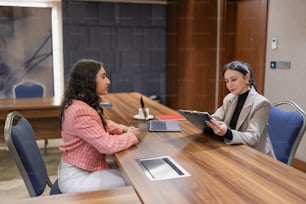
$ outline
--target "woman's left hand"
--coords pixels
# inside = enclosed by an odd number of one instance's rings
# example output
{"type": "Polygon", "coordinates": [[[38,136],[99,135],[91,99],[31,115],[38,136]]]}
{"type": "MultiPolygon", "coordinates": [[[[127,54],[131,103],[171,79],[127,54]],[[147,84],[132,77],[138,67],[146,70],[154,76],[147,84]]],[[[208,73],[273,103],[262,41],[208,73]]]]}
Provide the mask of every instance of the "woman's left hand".
{"type": "Polygon", "coordinates": [[[220,136],[224,136],[226,133],[228,129],[227,125],[224,122],[215,120],[209,120],[211,121],[206,121],[206,123],[211,129],[212,127],[213,132],[217,135],[220,136]]]}

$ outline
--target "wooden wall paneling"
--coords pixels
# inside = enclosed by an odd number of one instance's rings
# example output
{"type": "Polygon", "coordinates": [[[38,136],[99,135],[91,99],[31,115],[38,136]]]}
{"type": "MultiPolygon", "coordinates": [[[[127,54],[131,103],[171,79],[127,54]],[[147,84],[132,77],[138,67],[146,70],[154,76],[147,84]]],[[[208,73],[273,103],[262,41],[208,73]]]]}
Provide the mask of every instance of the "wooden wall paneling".
{"type": "Polygon", "coordinates": [[[213,111],[215,100],[215,74],[216,52],[217,2],[212,0],[210,1],[199,1],[192,0],[188,1],[177,1],[169,3],[168,14],[168,45],[167,49],[168,54],[167,69],[167,105],[175,109],[196,109],[200,110],[213,111]]]}
{"type": "Polygon", "coordinates": [[[220,59],[219,66],[220,64],[219,71],[219,81],[218,79],[219,84],[218,105],[219,106],[221,105],[224,97],[228,92],[228,91],[225,85],[223,75],[223,66],[227,63],[234,59],[235,59],[235,44],[236,36],[235,38],[236,32],[236,2],[224,0],[220,2],[221,6],[220,4],[221,9],[219,18],[221,18],[220,33],[220,59]]]}
{"type": "Polygon", "coordinates": [[[263,93],[264,85],[265,61],[266,40],[267,18],[267,8],[268,10],[267,0],[239,0],[237,6],[237,17],[236,36],[235,55],[236,59],[241,59],[249,63],[253,69],[257,85],[258,91],[263,93]]]}
{"type": "Polygon", "coordinates": [[[267,0],[261,0],[258,4],[259,12],[257,15],[256,28],[258,28],[258,31],[256,40],[258,40],[258,41],[254,43],[258,46],[258,49],[256,49],[256,56],[258,56],[255,60],[254,65],[251,65],[255,67],[256,67],[256,71],[255,75],[257,84],[258,91],[262,94],[264,94],[265,71],[266,57],[267,38],[268,16],[268,11],[269,1],[267,0]]]}
{"type": "MultiPolygon", "coordinates": [[[[266,0],[225,0],[221,2],[224,9],[221,15],[222,21],[221,43],[222,49],[220,60],[220,67],[219,78],[221,82],[223,80],[222,71],[224,64],[237,59],[242,60],[250,64],[254,72],[258,90],[261,94],[264,92],[265,55],[266,43],[267,17],[268,1],[266,0]]],[[[228,93],[228,91],[225,86],[220,83],[219,89],[218,104],[221,105],[223,97],[228,93]]]]}
{"type": "Polygon", "coordinates": [[[178,2],[172,2],[174,1],[168,3],[167,10],[167,28],[166,43],[167,49],[166,56],[166,104],[171,107],[175,108],[176,106],[177,96],[176,92],[177,80],[177,76],[178,72],[177,71],[178,67],[177,58],[177,51],[176,53],[177,48],[178,34],[177,29],[178,25],[177,24],[178,6],[178,2]]]}

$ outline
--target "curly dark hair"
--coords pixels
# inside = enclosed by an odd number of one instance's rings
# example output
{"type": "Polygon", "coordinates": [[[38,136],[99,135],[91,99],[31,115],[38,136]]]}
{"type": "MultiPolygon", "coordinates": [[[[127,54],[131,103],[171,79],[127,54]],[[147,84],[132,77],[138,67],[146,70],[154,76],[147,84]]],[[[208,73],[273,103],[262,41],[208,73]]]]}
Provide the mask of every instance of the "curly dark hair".
{"type": "Polygon", "coordinates": [[[60,120],[60,128],[62,128],[62,122],[64,119],[64,112],[72,103],[72,99],[80,100],[86,103],[90,106],[97,111],[102,121],[104,127],[106,131],[107,124],[103,113],[103,109],[100,105],[101,99],[96,93],[96,75],[103,65],[104,63],[89,59],[81,59],[73,65],[72,70],[70,74],[68,84],[64,94],[64,98],[61,105],[59,118],[60,120]]]}

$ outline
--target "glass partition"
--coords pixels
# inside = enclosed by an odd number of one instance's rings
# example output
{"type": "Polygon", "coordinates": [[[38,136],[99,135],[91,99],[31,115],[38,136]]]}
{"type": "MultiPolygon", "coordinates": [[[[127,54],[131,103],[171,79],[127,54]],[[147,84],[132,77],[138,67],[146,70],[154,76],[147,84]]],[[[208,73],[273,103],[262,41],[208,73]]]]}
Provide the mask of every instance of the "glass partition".
{"type": "Polygon", "coordinates": [[[9,3],[1,2],[0,5],[0,98],[13,98],[15,85],[25,82],[36,82],[41,84],[45,87],[44,96],[46,97],[50,96],[61,95],[63,83],[61,77],[63,71],[62,64],[62,56],[60,35],[61,29],[59,29],[61,25],[53,25],[57,22],[60,22],[55,14],[60,13],[54,11],[55,7],[51,4],[45,3],[46,4],[36,2],[31,4],[31,0],[24,3],[15,3],[11,0],[9,3]]]}

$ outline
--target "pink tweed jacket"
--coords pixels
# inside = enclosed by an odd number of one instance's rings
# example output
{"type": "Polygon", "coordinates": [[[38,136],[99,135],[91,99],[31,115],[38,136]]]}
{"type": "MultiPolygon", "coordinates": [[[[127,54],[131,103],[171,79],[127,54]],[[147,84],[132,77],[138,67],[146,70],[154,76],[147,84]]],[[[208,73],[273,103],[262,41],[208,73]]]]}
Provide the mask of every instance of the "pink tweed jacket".
{"type": "Polygon", "coordinates": [[[138,143],[138,140],[136,136],[130,133],[124,133],[123,129],[127,126],[118,124],[110,120],[107,120],[107,132],[103,127],[102,122],[98,114],[94,109],[84,102],[77,100],[73,100],[73,103],[65,110],[61,133],[62,137],[62,140],[60,144],[60,149],[62,152],[62,159],[66,162],[88,171],[97,171],[109,168],[106,162],[105,154],[112,154],[126,149],[133,145],[138,143]]]}

